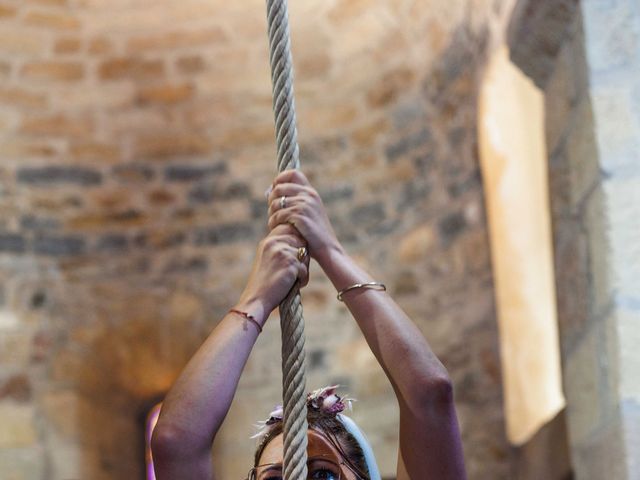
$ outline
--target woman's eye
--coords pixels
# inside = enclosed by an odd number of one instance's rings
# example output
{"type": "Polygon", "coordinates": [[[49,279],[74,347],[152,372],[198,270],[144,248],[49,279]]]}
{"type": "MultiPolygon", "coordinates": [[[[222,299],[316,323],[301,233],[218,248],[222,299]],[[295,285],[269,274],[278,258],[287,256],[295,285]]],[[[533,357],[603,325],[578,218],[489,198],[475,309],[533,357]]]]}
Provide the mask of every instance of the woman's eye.
{"type": "Polygon", "coordinates": [[[335,473],[327,469],[315,469],[311,474],[309,478],[313,480],[338,480],[338,475],[335,473]]]}

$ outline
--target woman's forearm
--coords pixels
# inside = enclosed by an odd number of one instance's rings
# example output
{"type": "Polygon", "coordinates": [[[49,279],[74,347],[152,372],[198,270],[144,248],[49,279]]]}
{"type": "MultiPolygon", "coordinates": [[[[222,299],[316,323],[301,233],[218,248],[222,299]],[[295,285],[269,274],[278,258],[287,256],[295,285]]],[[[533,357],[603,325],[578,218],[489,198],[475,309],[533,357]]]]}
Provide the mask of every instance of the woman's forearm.
{"type": "MultiPolygon", "coordinates": [[[[228,313],[219,323],[189,362],[172,387],[163,403],[162,410],[154,435],[154,452],[159,451],[163,461],[169,463],[187,456],[210,455],[211,444],[229,409],[235,393],[241,373],[258,336],[257,326],[235,313],[228,313]]],[[[264,324],[269,313],[259,300],[241,300],[235,307],[240,310],[250,312],[260,324],[264,324]]]]}
{"type": "MultiPolygon", "coordinates": [[[[450,385],[446,370],[432,351],[423,335],[413,322],[387,293],[371,289],[361,288],[344,293],[343,300],[361,329],[372,351],[396,389],[406,402],[421,401],[428,395],[450,395],[450,385]]],[[[340,245],[337,244],[326,250],[316,259],[334,286],[338,291],[356,283],[361,283],[380,280],[373,278],[350,257],[340,245]]]]}

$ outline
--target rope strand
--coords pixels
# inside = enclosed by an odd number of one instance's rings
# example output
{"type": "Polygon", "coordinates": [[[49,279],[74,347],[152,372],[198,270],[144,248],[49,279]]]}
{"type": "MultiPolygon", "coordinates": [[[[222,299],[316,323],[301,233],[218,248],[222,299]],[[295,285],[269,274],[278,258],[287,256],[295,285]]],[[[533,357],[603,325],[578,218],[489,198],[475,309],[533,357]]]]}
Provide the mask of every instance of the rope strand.
{"type": "MultiPolygon", "coordinates": [[[[284,457],[283,462],[283,476],[285,480],[307,480],[307,424],[304,321],[298,281],[280,305],[281,330],[282,335],[283,407],[284,457]]],[[[267,0],[268,35],[269,39],[271,74],[273,89],[273,107],[275,119],[275,131],[277,150],[277,166],[279,172],[300,167],[293,88],[293,74],[287,4],[286,0],[267,0]]]]}

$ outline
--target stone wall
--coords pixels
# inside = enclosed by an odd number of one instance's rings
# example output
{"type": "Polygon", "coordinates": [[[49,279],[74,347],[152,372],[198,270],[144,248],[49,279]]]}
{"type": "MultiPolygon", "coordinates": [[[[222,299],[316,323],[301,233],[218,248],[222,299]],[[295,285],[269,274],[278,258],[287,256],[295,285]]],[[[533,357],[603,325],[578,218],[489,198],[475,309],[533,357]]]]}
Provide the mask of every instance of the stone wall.
{"type": "MultiPolygon", "coordinates": [[[[217,0],[2,0],[0,6],[0,352],[0,470],[13,479],[142,478],[142,417],[165,393],[191,354],[238,296],[248,273],[255,245],[265,233],[266,208],[263,193],[275,173],[271,103],[263,1],[224,2],[217,0]]],[[[501,14],[496,1],[292,1],[291,11],[302,166],[321,193],[341,240],[414,318],[453,375],[470,478],[508,478],[510,452],[504,432],[492,283],[475,134],[477,85],[491,26],[501,14]]],[[[359,400],[353,415],[371,436],[384,474],[393,475],[396,460],[397,412],[390,388],[343,305],[336,302],[332,288],[316,267],[303,296],[307,326],[310,388],[335,382],[359,400]]],[[[251,357],[226,426],[215,447],[222,478],[241,478],[250,465],[252,424],[265,416],[280,397],[278,321],[271,320],[251,357]]]]}
{"type": "Polygon", "coordinates": [[[555,262],[565,395],[567,400],[566,419],[571,462],[577,479],[629,479],[638,477],[638,403],[637,386],[638,361],[637,350],[631,347],[638,333],[636,293],[637,263],[632,251],[638,229],[636,206],[638,133],[640,107],[632,100],[637,97],[638,48],[637,35],[640,18],[634,2],[572,1],[558,2],[522,2],[521,22],[513,24],[511,44],[515,50],[513,58],[545,92],[546,102],[552,212],[554,221],[555,262]]]}

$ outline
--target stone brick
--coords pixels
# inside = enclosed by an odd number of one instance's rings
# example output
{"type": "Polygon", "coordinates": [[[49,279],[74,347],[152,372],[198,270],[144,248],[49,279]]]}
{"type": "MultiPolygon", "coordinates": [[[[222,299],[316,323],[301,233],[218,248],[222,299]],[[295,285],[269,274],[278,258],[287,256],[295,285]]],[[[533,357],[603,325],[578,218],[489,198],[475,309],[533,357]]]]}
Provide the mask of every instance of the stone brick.
{"type": "Polygon", "coordinates": [[[45,190],[37,191],[33,189],[30,194],[31,200],[34,207],[44,212],[55,214],[59,214],[60,210],[68,210],[70,211],[77,210],[84,207],[85,203],[84,198],[77,194],[64,194],[61,190],[59,195],[52,195],[50,190],[45,190]]]}
{"type": "MultiPolygon", "coordinates": [[[[414,208],[427,198],[431,190],[431,186],[420,181],[407,181],[409,182],[405,184],[396,203],[396,209],[401,214],[410,208],[414,208]]],[[[415,171],[411,168],[407,168],[408,174],[415,178],[415,171]]]]}
{"type": "MultiPolygon", "coordinates": [[[[640,403],[636,400],[624,400],[622,404],[622,420],[625,430],[626,441],[632,451],[634,451],[640,443],[640,403]]],[[[636,456],[632,455],[628,455],[627,462],[627,466],[629,474],[628,478],[632,478],[640,473],[640,465],[636,456]]]]}
{"type": "Polygon", "coordinates": [[[63,37],[55,41],[54,52],[58,54],[71,54],[80,53],[82,46],[82,42],[80,38],[76,37],[63,37]]]}
{"type": "Polygon", "coordinates": [[[353,185],[349,184],[344,184],[342,185],[335,185],[329,188],[321,189],[318,190],[324,204],[326,205],[330,205],[337,202],[343,202],[351,200],[354,197],[355,193],[353,185]]]}
{"type": "Polygon", "coordinates": [[[7,479],[16,480],[27,480],[32,479],[45,478],[46,466],[45,450],[41,447],[37,445],[27,448],[18,448],[4,449],[0,450],[0,463],[3,467],[3,474],[5,474],[7,479]]]}
{"type": "Polygon", "coordinates": [[[104,214],[100,213],[96,214],[92,213],[71,218],[66,224],[73,229],[85,230],[86,229],[95,229],[103,227],[112,228],[118,227],[123,228],[142,226],[148,222],[148,216],[135,209],[126,208],[112,213],[104,214]]]}
{"type": "Polygon", "coordinates": [[[597,315],[609,308],[612,296],[616,290],[613,275],[613,264],[611,256],[611,236],[609,224],[610,220],[607,207],[610,202],[601,186],[597,186],[588,196],[582,206],[583,211],[582,228],[586,228],[587,232],[586,239],[586,244],[583,251],[589,270],[588,278],[589,286],[588,296],[590,303],[590,311],[592,315],[597,315]]]}
{"type": "Polygon", "coordinates": [[[96,249],[101,252],[121,252],[127,250],[129,246],[129,240],[127,236],[123,234],[115,233],[112,233],[103,235],[99,238],[96,245],[96,249]]]}
{"type": "Polygon", "coordinates": [[[545,93],[545,131],[548,151],[553,155],[568,126],[574,111],[573,108],[577,100],[576,83],[573,77],[582,74],[586,76],[586,72],[575,71],[573,56],[579,54],[571,49],[571,45],[568,41],[563,48],[557,62],[552,75],[547,85],[545,93]]]}
{"type": "Polygon", "coordinates": [[[88,46],[88,52],[93,55],[108,55],[113,53],[115,49],[114,45],[108,38],[102,37],[98,37],[90,40],[88,46]]]}
{"type": "Polygon", "coordinates": [[[456,179],[450,184],[446,187],[449,194],[452,198],[456,198],[461,196],[469,191],[473,191],[481,186],[482,180],[480,169],[476,169],[467,176],[462,178],[456,179]]]}
{"type": "MultiPolygon", "coordinates": [[[[640,309],[633,310],[631,302],[627,300],[628,306],[619,309],[615,316],[615,322],[611,322],[609,335],[615,343],[611,346],[609,355],[619,355],[618,363],[612,363],[618,375],[613,383],[618,389],[620,397],[629,403],[630,408],[635,401],[635,412],[629,411],[637,416],[640,412],[637,406],[640,402],[640,387],[636,380],[640,358],[637,347],[637,341],[640,337],[640,309]]],[[[614,402],[619,399],[617,395],[611,395],[614,402]]]]}
{"type": "Polygon", "coordinates": [[[375,86],[367,92],[367,99],[368,105],[372,108],[381,108],[391,104],[404,92],[408,90],[416,81],[416,76],[413,70],[408,68],[403,68],[391,72],[383,76],[375,86]]]}
{"type": "Polygon", "coordinates": [[[27,63],[21,70],[21,76],[29,80],[39,80],[49,82],[63,82],[65,83],[76,82],[84,78],[85,73],[83,64],[78,62],[47,61],[27,63]]]}
{"type": "Polygon", "coordinates": [[[426,224],[419,227],[404,235],[402,239],[396,254],[398,259],[403,263],[408,264],[413,264],[426,256],[431,249],[437,244],[435,231],[431,225],[426,224]]]}
{"type": "Polygon", "coordinates": [[[215,176],[223,174],[227,172],[227,166],[226,162],[221,161],[211,165],[185,165],[187,164],[172,165],[165,168],[164,172],[166,181],[186,182],[197,180],[203,180],[211,176],[215,176]]]}
{"type": "Polygon", "coordinates": [[[30,353],[29,366],[36,367],[47,363],[53,350],[54,343],[50,337],[45,336],[45,334],[40,333],[35,336],[30,353]]]}
{"type": "Polygon", "coordinates": [[[74,142],[69,147],[69,153],[71,158],[84,161],[113,162],[119,160],[121,157],[121,151],[118,145],[94,142],[74,142]]]}
{"type": "MultiPolygon", "coordinates": [[[[323,104],[318,102],[313,105],[312,108],[302,109],[298,112],[299,124],[311,133],[322,134],[329,129],[334,130],[343,130],[351,127],[359,115],[359,110],[357,106],[349,103],[337,104],[323,104]]],[[[275,137],[272,126],[271,138],[275,137]]]]}
{"type": "Polygon", "coordinates": [[[27,0],[29,4],[30,3],[38,5],[57,7],[63,7],[68,5],[68,0],[27,0]]]}
{"type": "Polygon", "coordinates": [[[347,150],[348,143],[345,137],[341,136],[330,136],[332,137],[317,138],[312,141],[305,141],[300,143],[300,157],[305,164],[312,163],[323,163],[326,158],[336,157],[347,150]]]}
{"type": "Polygon", "coordinates": [[[168,190],[164,189],[156,189],[151,191],[147,196],[151,205],[158,206],[163,206],[168,205],[174,203],[176,199],[176,195],[168,190]]]}
{"type": "Polygon", "coordinates": [[[209,261],[207,257],[197,255],[196,256],[175,258],[170,259],[160,270],[165,274],[177,274],[202,273],[208,271],[209,261]]]}
{"type": "Polygon", "coordinates": [[[186,232],[169,230],[165,228],[166,229],[157,229],[144,232],[138,235],[134,238],[134,242],[137,247],[144,248],[150,248],[161,249],[175,247],[184,244],[187,239],[186,232]]]}
{"type": "Polygon", "coordinates": [[[204,306],[203,302],[200,296],[185,290],[176,290],[170,297],[168,301],[168,308],[170,316],[175,320],[177,324],[190,323],[202,313],[204,306]]]}
{"type": "Polygon", "coordinates": [[[374,202],[372,203],[358,206],[352,209],[349,213],[349,218],[352,224],[357,227],[371,227],[381,222],[386,218],[386,214],[384,204],[381,202],[374,202]]]}
{"type": "Polygon", "coordinates": [[[60,224],[58,219],[49,217],[38,216],[31,214],[23,215],[20,219],[20,225],[23,230],[51,230],[59,228],[60,224]]]}
{"type": "Polygon", "coordinates": [[[33,56],[43,54],[47,48],[47,40],[41,36],[22,30],[13,30],[3,28],[0,32],[0,51],[4,54],[15,54],[33,56]]]}
{"type": "Polygon", "coordinates": [[[231,223],[229,224],[223,224],[210,227],[200,228],[195,231],[194,240],[195,244],[200,246],[209,245],[214,245],[244,241],[255,241],[254,227],[253,223],[231,223]]]}
{"type": "Polygon", "coordinates": [[[22,374],[12,376],[0,384],[0,401],[3,401],[7,399],[22,403],[27,402],[32,398],[32,389],[31,384],[27,376],[22,374]]]}
{"type": "Polygon", "coordinates": [[[353,131],[351,138],[357,145],[365,147],[372,147],[377,139],[381,137],[389,128],[388,121],[385,119],[380,119],[353,131]]]}
{"type": "Polygon", "coordinates": [[[82,117],[70,117],[57,114],[58,115],[28,117],[24,119],[20,128],[20,132],[30,135],[57,136],[82,137],[90,135],[93,130],[93,123],[90,118],[82,117]]]}
{"type": "Polygon", "coordinates": [[[194,93],[194,89],[193,85],[186,83],[182,84],[170,84],[158,85],[144,88],[139,92],[138,101],[143,104],[151,103],[170,104],[179,103],[190,99],[194,93]]]}
{"type": "Polygon", "coordinates": [[[387,160],[392,162],[405,155],[428,145],[431,139],[429,132],[425,129],[423,129],[408,135],[392,144],[388,145],[385,151],[387,160]]]}
{"type": "Polygon", "coordinates": [[[81,26],[79,19],[74,15],[61,12],[54,13],[41,11],[26,12],[23,20],[26,25],[47,28],[55,30],[78,30],[81,26]]]}
{"type": "Polygon", "coordinates": [[[564,387],[568,400],[567,406],[569,430],[572,442],[581,443],[588,439],[591,434],[597,429],[606,413],[601,402],[600,387],[600,370],[597,361],[600,355],[597,339],[599,331],[595,325],[584,335],[580,343],[564,362],[563,379],[564,387]]]}
{"type": "Polygon", "coordinates": [[[324,77],[329,74],[332,63],[329,55],[323,52],[316,52],[312,55],[301,56],[296,62],[295,68],[296,78],[300,81],[311,80],[324,77]]]}
{"type": "Polygon", "coordinates": [[[41,255],[58,256],[79,255],[85,253],[86,249],[86,242],[84,238],[76,235],[56,236],[43,235],[35,237],[33,244],[33,248],[34,252],[41,255]]]}
{"type": "Polygon", "coordinates": [[[4,19],[7,18],[15,17],[17,11],[16,7],[11,6],[7,5],[0,5],[0,18],[4,19]]]}
{"type": "Polygon", "coordinates": [[[98,208],[98,214],[111,214],[115,212],[123,212],[131,208],[133,191],[125,187],[116,188],[102,189],[96,191],[87,196],[87,198],[91,198],[98,208]]]}
{"type": "Polygon", "coordinates": [[[35,426],[35,410],[33,406],[27,405],[20,405],[9,402],[0,402],[0,423],[3,427],[0,431],[0,448],[22,448],[34,445],[37,441],[37,434],[35,426]]]}
{"type": "Polygon", "coordinates": [[[21,107],[43,109],[47,104],[46,95],[18,87],[9,88],[0,88],[0,101],[4,105],[11,105],[21,107]]]}
{"type": "Polygon", "coordinates": [[[151,181],[155,178],[155,170],[148,165],[140,164],[121,164],[123,165],[118,165],[113,168],[113,175],[118,180],[125,183],[143,183],[151,181]]]}
{"type": "Polygon", "coordinates": [[[11,72],[11,66],[9,63],[0,61],[0,78],[4,79],[8,78],[11,72]]]}
{"type": "Polygon", "coordinates": [[[230,149],[238,149],[238,145],[269,145],[273,144],[275,137],[274,129],[273,125],[265,120],[265,124],[247,125],[240,127],[235,127],[230,129],[223,134],[217,144],[230,149]]]}
{"type": "MultiPolygon", "coordinates": [[[[34,309],[38,309],[42,308],[45,304],[47,299],[46,293],[42,290],[38,290],[32,295],[30,302],[30,307],[34,309]]],[[[41,332],[34,337],[34,344],[42,341],[42,337],[47,337],[41,332]]]]}
{"type": "Polygon", "coordinates": [[[106,80],[147,80],[156,79],[164,75],[164,64],[162,60],[145,59],[134,57],[124,57],[108,60],[103,62],[99,65],[98,72],[101,79],[106,80]]]}
{"type": "Polygon", "coordinates": [[[17,170],[17,182],[33,185],[41,185],[43,186],[55,184],[74,184],[82,186],[92,186],[102,184],[102,174],[98,171],[91,169],[79,167],[53,166],[47,167],[22,167],[17,170]]]}
{"type": "Polygon", "coordinates": [[[340,0],[333,6],[329,12],[328,17],[334,22],[341,24],[348,22],[368,11],[370,9],[375,6],[375,2],[371,0],[340,0]]]}
{"type": "Polygon", "coordinates": [[[189,74],[194,74],[200,72],[204,70],[206,65],[205,61],[202,57],[194,55],[181,57],[176,60],[176,66],[178,70],[182,73],[189,74]]]}
{"type": "Polygon", "coordinates": [[[466,219],[463,213],[456,212],[443,217],[438,223],[438,230],[441,241],[444,245],[450,244],[466,227],[466,219]]]}
{"type": "Polygon", "coordinates": [[[601,177],[594,127],[594,121],[589,101],[586,99],[577,106],[574,116],[575,120],[568,130],[566,142],[567,148],[567,157],[569,164],[569,169],[572,204],[576,205],[580,203],[601,177]]]}
{"type": "Polygon", "coordinates": [[[21,234],[15,233],[0,233],[0,252],[24,253],[26,249],[26,240],[21,234]]]}
{"type": "Polygon", "coordinates": [[[600,429],[589,439],[572,440],[572,461],[575,477],[595,480],[600,478],[627,479],[633,478],[626,475],[625,469],[623,436],[622,427],[618,418],[613,417],[609,422],[600,429]]]}
{"type": "Polygon", "coordinates": [[[637,55],[640,48],[640,38],[637,26],[638,15],[634,1],[623,0],[625,1],[615,1],[597,2],[585,5],[583,9],[583,19],[587,34],[585,38],[586,47],[589,53],[589,66],[594,75],[608,73],[618,69],[625,70],[633,75],[634,62],[637,62],[637,55]]]}
{"type": "Polygon", "coordinates": [[[224,43],[227,39],[227,35],[222,28],[216,26],[205,29],[198,30],[196,29],[159,34],[134,37],[130,39],[127,44],[127,48],[129,52],[136,53],[152,50],[163,50],[161,49],[173,50],[184,47],[191,47],[201,45],[207,45],[224,43]]]}
{"type": "Polygon", "coordinates": [[[147,135],[137,138],[134,145],[134,153],[137,158],[160,159],[164,159],[177,156],[190,155],[202,155],[210,153],[212,146],[211,142],[205,135],[194,133],[184,133],[180,134],[164,132],[159,132],[155,135],[151,136],[147,135]]]}
{"type": "Polygon", "coordinates": [[[209,203],[215,200],[221,200],[226,201],[239,198],[246,198],[250,196],[250,190],[248,186],[241,182],[236,182],[228,185],[222,185],[218,183],[205,183],[198,185],[189,191],[188,197],[191,202],[198,203],[209,203]]]}
{"type": "Polygon", "coordinates": [[[326,368],[326,356],[327,352],[324,350],[313,350],[308,353],[309,361],[309,369],[312,370],[326,368]]]}
{"type": "Polygon", "coordinates": [[[555,60],[573,20],[579,11],[578,0],[527,0],[520,4],[510,21],[508,41],[512,61],[530,77],[543,90],[555,64],[555,60]]]}

